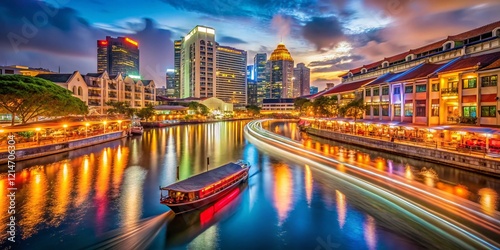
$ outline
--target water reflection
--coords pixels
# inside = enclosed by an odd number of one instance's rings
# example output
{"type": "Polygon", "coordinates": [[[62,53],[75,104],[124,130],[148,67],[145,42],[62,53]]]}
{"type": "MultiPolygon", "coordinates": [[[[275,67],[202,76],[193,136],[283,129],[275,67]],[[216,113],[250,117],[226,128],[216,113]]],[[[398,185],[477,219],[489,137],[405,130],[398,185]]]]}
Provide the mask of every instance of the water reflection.
{"type": "Polygon", "coordinates": [[[480,200],[479,203],[481,204],[481,208],[489,215],[493,215],[497,208],[498,197],[498,193],[494,190],[490,188],[483,188],[478,191],[478,195],[480,196],[480,200]]]}
{"type": "Polygon", "coordinates": [[[339,227],[342,229],[344,226],[346,218],[346,215],[347,207],[345,195],[341,192],[337,190],[336,191],[336,198],[337,208],[339,227]]]}
{"type": "Polygon", "coordinates": [[[367,214],[366,219],[366,220],[363,225],[364,237],[367,243],[368,249],[373,250],[376,248],[377,241],[376,230],[375,219],[367,214]]]}
{"type": "MultiPolygon", "coordinates": [[[[52,214],[51,226],[58,226],[62,221],[66,215],[66,211],[71,200],[70,195],[72,188],[73,182],[71,181],[73,178],[73,169],[69,167],[67,162],[62,164],[62,171],[57,171],[56,181],[54,185],[55,190],[54,191],[55,194],[52,201],[51,210],[52,214]]],[[[51,167],[56,167],[55,165],[51,167]]]]}
{"type": "Polygon", "coordinates": [[[274,194],[274,205],[277,211],[279,219],[278,225],[281,225],[286,218],[291,207],[292,203],[292,195],[293,190],[292,189],[293,181],[292,176],[289,168],[284,164],[280,163],[273,166],[274,170],[275,181],[274,194]]]}
{"type": "MultiPolygon", "coordinates": [[[[315,249],[318,245],[318,237],[336,236],[336,240],[344,248],[356,249],[367,248],[368,243],[379,249],[396,237],[400,232],[379,230],[381,222],[364,218],[371,215],[362,205],[356,205],[356,201],[366,202],[366,197],[357,197],[347,190],[338,187],[328,178],[323,182],[313,167],[297,165],[279,160],[257,149],[243,138],[244,121],[180,126],[159,129],[147,130],[143,136],[137,136],[71,152],[19,163],[21,181],[19,188],[19,223],[23,240],[19,248],[30,248],[51,249],[57,247],[66,249],[83,248],[98,241],[100,237],[121,226],[128,229],[127,234],[134,235],[137,221],[166,213],[169,209],[158,202],[158,186],[168,185],[176,181],[176,167],[180,166],[180,179],[199,173],[206,170],[206,158],[210,156],[210,168],[243,158],[251,162],[252,168],[248,188],[242,190],[228,205],[215,207],[202,211],[192,218],[177,215],[174,220],[179,221],[161,225],[166,232],[156,237],[151,249],[164,249],[177,240],[180,248],[235,248],[243,246],[254,249],[274,249],[295,247],[303,249],[315,249]],[[378,238],[363,238],[364,232],[368,236],[375,231],[378,238]],[[194,220],[194,224],[183,228],[177,226],[194,220]]],[[[304,143],[312,148],[319,147],[322,152],[331,156],[372,163],[376,156],[323,142],[307,139],[304,143]]],[[[404,174],[405,169],[400,160],[393,163],[394,173],[404,174]]],[[[471,196],[479,196],[476,188],[472,188],[466,183],[471,196]]],[[[484,195],[485,204],[492,204],[493,196],[484,195]]],[[[5,187],[6,176],[1,175],[0,187],[5,187]]],[[[410,238],[401,248],[414,245],[410,238]]],[[[286,131],[298,134],[297,128],[291,127],[286,131]]],[[[345,166],[338,164],[339,171],[346,171],[345,166]]],[[[0,201],[0,206],[5,207],[5,201],[0,201]]],[[[405,238],[413,234],[402,234],[405,238]]],[[[443,181],[440,172],[439,183],[443,181]]],[[[402,225],[407,227],[411,231],[411,225],[402,225]]],[[[5,195],[5,188],[0,193],[5,195]]]]}
{"type": "Polygon", "coordinates": [[[310,167],[307,165],[305,165],[305,183],[306,197],[308,205],[309,205],[310,207],[312,198],[313,182],[312,175],[310,167]]]}
{"type": "Polygon", "coordinates": [[[75,201],[75,205],[78,207],[86,200],[89,192],[91,188],[90,180],[92,179],[93,168],[91,167],[95,164],[90,164],[89,156],[85,156],[82,163],[83,165],[83,171],[80,171],[79,176],[77,180],[77,196],[75,201]]]}
{"type": "MultiPolygon", "coordinates": [[[[445,192],[454,195],[479,203],[483,202],[477,191],[487,187],[497,194],[500,192],[500,179],[459,169],[432,163],[407,158],[363,148],[308,135],[302,132],[297,131],[293,134],[284,134],[285,129],[281,129],[282,135],[297,138],[298,141],[302,141],[307,148],[317,150],[324,154],[344,162],[355,163],[357,166],[397,175],[405,178],[411,181],[416,181],[445,192]],[[329,147],[329,154],[324,150],[329,147]],[[318,143],[324,145],[318,147],[318,143]]],[[[277,127],[290,127],[295,126],[294,123],[279,122],[275,122],[271,124],[272,131],[277,127]]],[[[346,171],[343,166],[336,167],[341,171],[346,171]]],[[[494,206],[497,211],[498,206],[494,206]]]]}
{"type": "Polygon", "coordinates": [[[28,181],[23,187],[23,192],[26,192],[30,198],[25,200],[24,206],[20,210],[20,218],[19,225],[22,230],[22,239],[28,238],[37,233],[38,230],[37,225],[42,222],[42,218],[44,218],[47,204],[48,190],[48,181],[42,167],[35,167],[30,169],[29,178],[35,181],[28,181]]]}
{"type": "Polygon", "coordinates": [[[120,209],[121,225],[131,225],[136,222],[140,219],[142,214],[142,210],[143,196],[142,197],[143,190],[143,186],[147,171],[138,166],[130,166],[125,172],[124,177],[124,181],[120,198],[120,209]]]}

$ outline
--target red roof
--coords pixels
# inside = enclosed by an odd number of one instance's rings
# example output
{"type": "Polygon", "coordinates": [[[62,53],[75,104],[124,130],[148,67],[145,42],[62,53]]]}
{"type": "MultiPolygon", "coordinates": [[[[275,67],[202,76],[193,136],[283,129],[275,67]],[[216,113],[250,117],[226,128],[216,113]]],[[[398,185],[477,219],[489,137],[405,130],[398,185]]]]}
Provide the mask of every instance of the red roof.
{"type": "Polygon", "coordinates": [[[314,97],[314,98],[325,95],[329,95],[331,94],[347,92],[356,90],[375,79],[376,78],[369,78],[371,79],[366,79],[354,82],[344,83],[336,86],[328,90],[321,92],[321,96],[319,92],[317,96],[314,97]]]}
{"type": "Polygon", "coordinates": [[[384,58],[384,61],[388,61],[390,63],[402,60],[406,58],[406,56],[410,54],[409,52],[406,52],[402,53],[389,57],[384,58]]]}
{"type": "Polygon", "coordinates": [[[413,49],[409,51],[409,54],[414,54],[416,55],[424,52],[429,51],[440,48],[447,40],[448,39],[443,39],[436,42],[426,45],[422,47],[416,48],[418,49],[413,49]]]}
{"type": "Polygon", "coordinates": [[[404,80],[423,78],[433,73],[441,67],[444,65],[442,64],[436,64],[426,63],[417,66],[411,69],[406,71],[396,78],[391,80],[391,82],[406,81],[404,80]]]}
{"type": "Polygon", "coordinates": [[[498,22],[491,23],[472,30],[467,31],[456,35],[450,36],[449,35],[448,40],[459,41],[465,40],[469,38],[475,37],[489,32],[492,32],[495,28],[500,27],[500,21],[496,21],[498,22]]]}
{"type": "Polygon", "coordinates": [[[447,41],[461,41],[470,38],[475,37],[488,32],[492,32],[496,27],[500,27],[500,21],[497,21],[472,30],[467,31],[453,36],[449,36],[445,39],[440,40],[415,49],[412,49],[407,52],[402,53],[389,57],[388,57],[383,60],[349,70],[348,72],[339,76],[343,77],[347,75],[349,71],[353,74],[360,73],[362,68],[366,68],[368,70],[374,67],[382,64],[382,62],[387,60],[390,63],[404,59],[407,55],[411,54],[415,54],[415,55],[440,48],[447,41]]]}
{"type": "Polygon", "coordinates": [[[470,68],[477,67],[481,68],[482,67],[486,68],[488,66],[494,63],[496,63],[500,57],[500,52],[495,52],[497,53],[493,53],[469,57],[462,58],[458,60],[447,66],[438,73],[448,72],[465,69],[470,68]]]}
{"type": "Polygon", "coordinates": [[[371,86],[383,83],[392,78],[402,73],[394,73],[390,72],[388,73],[383,75],[379,77],[375,80],[366,85],[367,86],[371,86]]]}
{"type": "Polygon", "coordinates": [[[490,64],[479,69],[484,70],[488,70],[493,69],[500,68],[500,58],[497,59],[497,60],[490,64]]]}

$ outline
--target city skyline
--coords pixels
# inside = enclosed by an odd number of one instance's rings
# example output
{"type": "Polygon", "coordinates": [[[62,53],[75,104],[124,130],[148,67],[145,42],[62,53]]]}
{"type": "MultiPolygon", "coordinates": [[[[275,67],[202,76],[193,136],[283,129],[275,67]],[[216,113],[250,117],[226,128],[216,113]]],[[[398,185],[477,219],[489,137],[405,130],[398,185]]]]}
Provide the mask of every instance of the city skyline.
{"type": "Polygon", "coordinates": [[[173,41],[183,35],[192,27],[199,24],[214,27],[218,33],[216,40],[227,46],[232,46],[248,51],[248,65],[257,53],[270,53],[282,39],[298,63],[302,62],[311,69],[311,85],[318,86],[323,89],[326,82],[339,82],[337,76],[354,67],[380,60],[385,56],[399,53],[445,37],[493,22],[500,5],[494,1],[443,1],[430,5],[431,1],[403,1],[391,4],[387,1],[370,0],[346,2],[302,1],[266,3],[264,7],[255,2],[247,2],[231,5],[225,1],[216,1],[212,4],[197,4],[193,1],[178,3],[171,1],[149,1],[147,5],[136,5],[133,12],[127,9],[127,4],[119,6],[111,2],[68,2],[60,6],[57,1],[6,1],[0,4],[2,12],[0,52],[3,56],[1,65],[23,65],[46,68],[56,71],[60,65],[62,73],[78,70],[84,73],[96,72],[95,41],[106,36],[128,36],[139,41],[141,53],[141,73],[143,77],[157,81],[160,86],[164,86],[166,69],[174,66],[173,41]]]}

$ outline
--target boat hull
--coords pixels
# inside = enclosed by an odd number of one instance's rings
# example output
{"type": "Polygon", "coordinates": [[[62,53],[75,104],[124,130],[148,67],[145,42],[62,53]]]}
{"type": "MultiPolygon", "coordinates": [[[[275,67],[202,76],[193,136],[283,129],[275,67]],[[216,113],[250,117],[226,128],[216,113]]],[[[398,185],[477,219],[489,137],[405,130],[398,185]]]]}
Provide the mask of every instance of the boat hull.
{"type": "Polygon", "coordinates": [[[130,131],[131,134],[134,135],[142,135],[143,133],[143,129],[141,128],[132,128],[130,131]]]}
{"type": "Polygon", "coordinates": [[[224,190],[206,198],[187,203],[177,204],[173,204],[163,203],[166,205],[176,214],[178,214],[188,212],[197,209],[202,208],[222,198],[230,192],[248,180],[248,171],[247,169],[247,173],[246,177],[245,177],[228,187],[224,190]]]}

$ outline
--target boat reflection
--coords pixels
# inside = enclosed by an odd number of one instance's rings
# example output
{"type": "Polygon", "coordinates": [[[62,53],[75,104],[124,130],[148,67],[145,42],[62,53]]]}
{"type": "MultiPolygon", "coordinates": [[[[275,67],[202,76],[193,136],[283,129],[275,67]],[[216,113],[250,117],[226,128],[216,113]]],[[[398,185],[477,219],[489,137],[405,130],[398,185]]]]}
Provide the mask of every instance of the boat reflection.
{"type": "Polygon", "coordinates": [[[191,241],[220,220],[227,218],[234,214],[241,203],[241,194],[248,184],[245,182],[237,188],[233,190],[224,197],[219,200],[212,205],[204,208],[181,214],[178,214],[167,224],[166,239],[167,246],[178,246],[191,241]]]}

